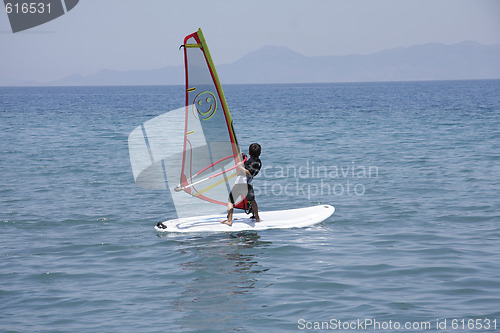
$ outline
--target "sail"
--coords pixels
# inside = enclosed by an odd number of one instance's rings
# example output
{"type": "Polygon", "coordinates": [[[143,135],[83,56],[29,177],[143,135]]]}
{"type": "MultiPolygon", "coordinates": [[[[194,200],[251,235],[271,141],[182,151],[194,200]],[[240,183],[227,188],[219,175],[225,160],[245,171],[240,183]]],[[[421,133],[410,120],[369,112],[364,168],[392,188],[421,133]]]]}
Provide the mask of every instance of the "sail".
{"type": "Polygon", "coordinates": [[[234,183],[236,172],[235,166],[241,159],[240,151],[234,131],[232,119],[208,48],[200,28],[198,31],[185,37],[184,42],[185,71],[186,81],[186,105],[183,155],[181,168],[180,183],[177,188],[197,198],[219,205],[227,205],[229,191],[234,183]]]}
{"type": "MultiPolygon", "coordinates": [[[[229,195],[237,175],[236,165],[242,160],[231,117],[215,68],[201,30],[187,36],[184,41],[184,48],[186,83],[186,101],[184,106],[156,117],[145,122],[132,131],[128,139],[130,159],[135,182],[141,187],[151,189],[168,189],[178,217],[185,217],[208,214],[220,213],[227,204],[229,195]]],[[[245,208],[246,200],[240,198],[236,203],[235,208],[245,208]]]]}

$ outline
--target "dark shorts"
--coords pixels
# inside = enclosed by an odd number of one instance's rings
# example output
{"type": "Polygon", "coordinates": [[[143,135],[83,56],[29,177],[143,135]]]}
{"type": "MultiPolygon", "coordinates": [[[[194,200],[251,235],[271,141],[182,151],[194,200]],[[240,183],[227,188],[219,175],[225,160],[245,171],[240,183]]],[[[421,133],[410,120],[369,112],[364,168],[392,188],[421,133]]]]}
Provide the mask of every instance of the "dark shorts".
{"type": "Polygon", "coordinates": [[[229,195],[229,200],[233,205],[240,197],[241,196],[246,197],[247,201],[251,201],[255,199],[255,196],[253,186],[251,185],[240,183],[242,184],[235,184],[233,188],[229,195]]]}

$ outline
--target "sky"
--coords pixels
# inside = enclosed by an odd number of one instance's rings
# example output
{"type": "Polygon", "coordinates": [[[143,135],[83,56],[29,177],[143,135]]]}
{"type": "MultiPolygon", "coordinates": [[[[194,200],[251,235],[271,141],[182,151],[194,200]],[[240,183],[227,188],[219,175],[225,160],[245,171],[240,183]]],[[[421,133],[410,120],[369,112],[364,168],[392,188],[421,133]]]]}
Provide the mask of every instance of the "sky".
{"type": "Polygon", "coordinates": [[[197,0],[181,1],[159,0],[80,0],[79,4],[64,15],[44,24],[22,32],[12,33],[6,12],[0,11],[0,82],[28,81],[47,82],[63,78],[72,74],[91,75],[103,69],[120,70],[146,70],[181,65],[183,60],[182,52],[178,49],[184,37],[202,27],[216,65],[234,62],[248,53],[267,45],[285,46],[306,56],[364,54],[369,54],[384,50],[435,42],[449,44],[472,41],[487,45],[500,44],[500,0],[266,0],[217,0],[207,1],[197,0]]]}

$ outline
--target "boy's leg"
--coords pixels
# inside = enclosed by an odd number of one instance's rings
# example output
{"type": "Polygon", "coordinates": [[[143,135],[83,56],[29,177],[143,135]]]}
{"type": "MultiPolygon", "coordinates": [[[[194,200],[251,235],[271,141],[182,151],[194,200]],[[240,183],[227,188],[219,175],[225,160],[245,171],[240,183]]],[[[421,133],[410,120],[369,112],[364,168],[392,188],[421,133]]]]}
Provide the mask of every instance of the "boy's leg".
{"type": "Polygon", "coordinates": [[[260,218],[258,212],[258,207],[257,203],[255,199],[254,198],[251,202],[251,204],[253,212],[255,219],[256,222],[260,222],[260,218]]]}
{"type": "Polygon", "coordinates": [[[235,199],[239,198],[241,195],[246,196],[248,192],[247,185],[245,184],[236,184],[233,188],[229,195],[229,201],[227,207],[228,214],[226,220],[220,221],[222,223],[226,224],[229,226],[232,226],[234,207],[235,199]]]}
{"type": "Polygon", "coordinates": [[[228,213],[227,215],[227,219],[222,221],[220,222],[229,226],[233,225],[232,224],[233,215],[234,209],[234,205],[230,202],[228,202],[227,209],[228,213]]]}
{"type": "Polygon", "coordinates": [[[257,203],[255,199],[255,195],[254,191],[253,186],[249,184],[247,187],[248,192],[246,197],[247,199],[250,203],[252,210],[253,216],[251,217],[256,219],[255,220],[256,222],[260,222],[260,219],[258,211],[258,207],[257,203]]]}

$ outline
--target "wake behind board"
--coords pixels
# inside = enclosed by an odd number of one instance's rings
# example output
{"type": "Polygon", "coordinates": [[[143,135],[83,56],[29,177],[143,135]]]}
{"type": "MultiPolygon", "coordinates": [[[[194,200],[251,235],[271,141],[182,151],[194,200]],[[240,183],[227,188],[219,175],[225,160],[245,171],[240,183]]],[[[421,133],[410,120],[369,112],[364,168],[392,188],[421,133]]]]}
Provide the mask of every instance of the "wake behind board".
{"type": "Polygon", "coordinates": [[[176,219],[163,222],[161,222],[162,227],[158,225],[154,228],[159,232],[231,232],[272,229],[299,228],[310,226],[317,224],[325,220],[333,214],[335,210],[334,206],[326,205],[319,205],[310,207],[276,211],[258,212],[262,221],[256,222],[244,213],[234,214],[232,227],[219,222],[227,218],[225,215],[211,215],[176,219]]]}

